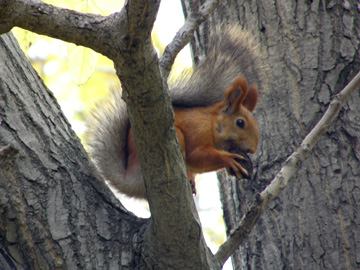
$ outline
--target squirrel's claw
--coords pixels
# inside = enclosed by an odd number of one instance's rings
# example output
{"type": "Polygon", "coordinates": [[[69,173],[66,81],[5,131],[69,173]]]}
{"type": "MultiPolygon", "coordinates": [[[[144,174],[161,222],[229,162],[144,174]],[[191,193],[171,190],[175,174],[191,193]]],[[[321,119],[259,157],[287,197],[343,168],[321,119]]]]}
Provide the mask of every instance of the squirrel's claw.
{"type": "Polygon", "coordinates": [[[234,168],[228,167],[226,168],[228,175],[235,176],[238,180],[241,179],[249,179],[249,174],[247,170],[241,166],[239,166],[238,165],[237,170],[232,169],[234,168]]]}
{"type": "Polygon", "coordinates": [[[251,160],[247,154],[243,153],[242,152],[240,156],[239,153],[237,158],[235,158],[236,163],[236,167],[231,166],[226,168],[229,175],[235,176],[238,179],[249,179],[249,181],[252,177],[253,167],[251,160]]]}

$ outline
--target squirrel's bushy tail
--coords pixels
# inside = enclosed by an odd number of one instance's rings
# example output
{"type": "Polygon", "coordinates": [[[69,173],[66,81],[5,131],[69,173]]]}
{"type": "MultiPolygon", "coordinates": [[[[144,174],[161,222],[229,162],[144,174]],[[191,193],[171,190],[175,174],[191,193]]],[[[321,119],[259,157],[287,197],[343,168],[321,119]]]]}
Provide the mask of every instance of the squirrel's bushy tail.
{"type": "Polygon", "coordinates": [[[96,167],[104,178],[115,188],[119,191],[131,197],[145,198],[146,194],[140,167],[133,166],[130,169],[127,163],[127,151],[128,135],[130,127],[130,123],[125,102],[121,99],[121,88],[119,86],[111,89],[111,99],[104,101],[97,105],[96,110],[93,110],[91,119],[88,122],[88,129],[86,139],[87,149],[96,167]]]}
{"type": "Polygon", "coordinates": [[[208,47],[207,54],[204,60],[200,62],[194,73],[189,76],[175,80],[174,85],[170,91],[171,98],[175,106],[182,106],[191,107],[212,105],[224,99],[224,94],[226,90],[240,74],[244,76],[250,84],[254,83],[260,92],[266,91],[268,87],[268,67],[265,60],[265,56],[262,52],[259,44],[254,38],[250,32],[237,26],[229,26],[219,27],[217,31],[211,36],[208,42],[208,47]]]}

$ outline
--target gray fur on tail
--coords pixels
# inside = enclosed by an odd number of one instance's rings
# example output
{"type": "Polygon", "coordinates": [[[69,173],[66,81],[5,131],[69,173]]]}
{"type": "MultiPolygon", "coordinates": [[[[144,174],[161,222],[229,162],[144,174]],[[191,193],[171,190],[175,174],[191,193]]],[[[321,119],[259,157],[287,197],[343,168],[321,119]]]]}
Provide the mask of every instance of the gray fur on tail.
{"type": "Polygon", "coordinates": [[[127,159],[127,143],[130,123],[125,102],[121,98],[121,87],[115,87],[110,90],[112,98],[104,101],[98,104],[96,110],[93,110],[91,119],[88,122],[88,130],[86,140],[88,151],[95,165],[103,177],[115,188],[119,191],[132,197],[145,198],[146,194],[141,172],[140,167],[132,168],[128,168],[127,159]]]}
{"type": "Polygon", "coordinates": [[[224,94],[226,90],[234,81],[236,77],[242,74],[247,80],[249,84],[254,83],[260,92],[268,90],[268,69],[264,55],[261,51],[259,45],[248,31],[244,30],[239,26],[232,26],[219,29],[210,37],[208,53],[203,62],[201,62],[192,75],[175,81],[175,85],[170,91],[170,95],[174,105],[180,107],[184,106],[188,107],[205,106],[211,105],[224,99],[224,94]]]}

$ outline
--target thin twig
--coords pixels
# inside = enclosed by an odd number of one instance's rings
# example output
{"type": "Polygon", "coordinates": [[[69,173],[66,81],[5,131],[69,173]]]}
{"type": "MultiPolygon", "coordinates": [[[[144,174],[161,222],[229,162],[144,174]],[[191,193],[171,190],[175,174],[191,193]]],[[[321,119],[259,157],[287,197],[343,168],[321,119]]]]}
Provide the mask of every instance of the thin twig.
{"type": "Polygon", "coordinates": [[[217,7],[221,0],[208,0],[201,6],[198,12],[194,12],[189,15],[186,20],[184,24],[176,34],[173,40],[169,43],[165,49],[163,54],[159,61],[162,74],[165,80],[168,77],[172,66],[178,53],[188,44],[193,36],[195,31],[200,24],[207,19],[213,10],[217,7]]]}
{"type": "Polygon", "coordinates": [[[303,162],[315,145],[321,136],[327,129],[338,114],[342,106],[354,91],[360,87],[360,71],[353,79],[333,100],[330,104],[327,110],[321,119],[308,135],[305,138],[298,149],[288,158],[278,174],[266,188],[262,193],[257,195],[257,197],[236,228],[231,233],[229,237],[220,247],[215,256],[222,266],[228,257],[232,255],[234,251],[238,248],[250,233],[252,229],[261,215],[265,210],[271,201],[278,196],[287,185],[290,179],[298,170],[303,162]]]}

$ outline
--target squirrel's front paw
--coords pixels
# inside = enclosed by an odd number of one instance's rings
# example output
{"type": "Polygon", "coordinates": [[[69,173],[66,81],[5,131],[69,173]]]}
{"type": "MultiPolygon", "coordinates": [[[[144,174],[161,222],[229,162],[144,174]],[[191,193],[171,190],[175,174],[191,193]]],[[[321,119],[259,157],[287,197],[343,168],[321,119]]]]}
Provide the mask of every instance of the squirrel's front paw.
{"type": "Polygon", "coordinates": [[[235,161],[241,165],[241,168],[244,170],[238,170],[235,172],[233,168],[229,167],[226,168],[227,171],[229,175],[237,177],[238,181],[240,179],[246,179],[250,180],[252,178],[253,172],[253,166],[252,162],[250,158],[246,153],[242,152],[237,149],[233,149],[229,151],[232,153],[235,153],[243,157],[241,158],[243,159],[235,158],[235,161]]]}

